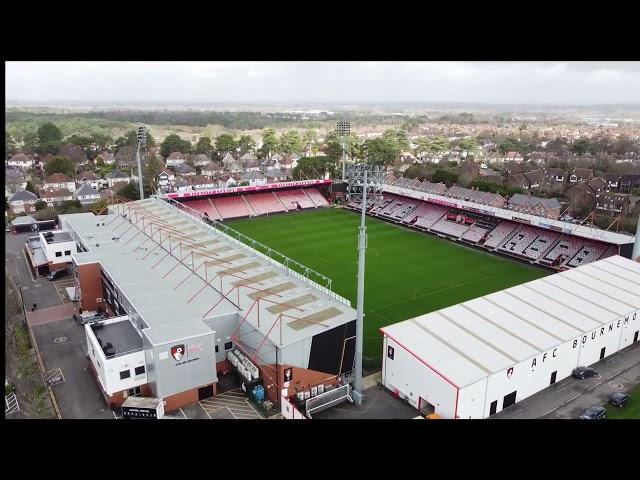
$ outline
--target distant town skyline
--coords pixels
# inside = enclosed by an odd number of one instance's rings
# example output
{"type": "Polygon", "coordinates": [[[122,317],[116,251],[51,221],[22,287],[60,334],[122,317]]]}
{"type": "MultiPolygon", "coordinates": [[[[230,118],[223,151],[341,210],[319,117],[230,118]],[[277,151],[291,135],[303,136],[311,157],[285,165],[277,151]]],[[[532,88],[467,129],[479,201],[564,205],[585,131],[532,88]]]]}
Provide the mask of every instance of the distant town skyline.
{"type": "Polygon", "coordinates": [[[20,102],[49,104],[53,102],[198,104],[217,103],[301,103],[332,104],[436,102],[457,103],[549,105],[640,105],[640,62],[320,62],[226,62],[5,62],[7,102],[20,102]]]}

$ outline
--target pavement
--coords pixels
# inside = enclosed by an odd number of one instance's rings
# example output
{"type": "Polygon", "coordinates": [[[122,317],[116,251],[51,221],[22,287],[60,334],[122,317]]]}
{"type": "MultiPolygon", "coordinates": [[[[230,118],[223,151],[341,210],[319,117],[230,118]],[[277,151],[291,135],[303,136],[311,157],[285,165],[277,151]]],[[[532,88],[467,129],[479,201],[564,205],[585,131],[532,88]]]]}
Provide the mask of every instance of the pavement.
{"type": "Polygon", "coordinates": [[[598,372],[595,377],[582,380],[578,380],[571,377],[564,379],[540,392],[521,401],[491,417],[493,419],[576,419],[585,410],[593,406],[606,405],[610,396],[617,391],[628,391],[640,382],[640,341],[591,366],[598,372]]]}
{"type": "Polygon", "coordinates": [[[108,407],[100,391],[95,378],[92,373],[86,353],[86,338],[83,326],[71,318],[31,326],[43,364],[46,372],[45,377],[54,377],[58,371],[62,374],[63,382],[52,386],[59,410],[63,419],[113,419],[114,415],[108,407]]]}

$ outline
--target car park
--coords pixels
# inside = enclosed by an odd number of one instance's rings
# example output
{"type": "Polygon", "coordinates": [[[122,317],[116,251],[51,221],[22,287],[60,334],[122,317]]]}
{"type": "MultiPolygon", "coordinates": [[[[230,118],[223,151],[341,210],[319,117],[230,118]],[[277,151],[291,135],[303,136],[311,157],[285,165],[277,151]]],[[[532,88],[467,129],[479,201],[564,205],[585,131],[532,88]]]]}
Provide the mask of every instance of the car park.
{"type": "Polygon", "coordinates": [[[578,366],[573,370],[572,374],[573,378],[580,379],[584,379],[592,377],[594,377],[597,373],[593,368],[589,367],[582,366],[578,366]]]}
{"type": "Polygon", "coordinates": [[[622,392],[616,392],[610,397],[609,402],[610,405],[620,408],[624,406],[630,402],[631,398],[629,394],[622,392]]]}
{"type": "Polygon", "coordinates": [[[585,420],[595,420],[606,419],[606,409],[601,406],[595,406],[588,409],[581,414],[579,418],[585,420]]]}

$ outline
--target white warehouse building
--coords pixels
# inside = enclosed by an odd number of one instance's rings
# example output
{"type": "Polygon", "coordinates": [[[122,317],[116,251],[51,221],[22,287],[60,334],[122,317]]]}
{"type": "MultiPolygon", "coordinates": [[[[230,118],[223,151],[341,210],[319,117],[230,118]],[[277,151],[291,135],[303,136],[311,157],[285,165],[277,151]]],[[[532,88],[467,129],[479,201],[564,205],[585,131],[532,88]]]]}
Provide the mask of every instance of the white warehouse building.
{"type": "Polygon", "coordinates": [[[620,256],[614,256],[382,328],[383,340],[383,359],[382,378],[384,386],[424,413],[435,413],[442,418],[480,419],[489,417],[569,376],[576,366],[588,366],[638,341],[640,326],[640,264],[620,256]]]}

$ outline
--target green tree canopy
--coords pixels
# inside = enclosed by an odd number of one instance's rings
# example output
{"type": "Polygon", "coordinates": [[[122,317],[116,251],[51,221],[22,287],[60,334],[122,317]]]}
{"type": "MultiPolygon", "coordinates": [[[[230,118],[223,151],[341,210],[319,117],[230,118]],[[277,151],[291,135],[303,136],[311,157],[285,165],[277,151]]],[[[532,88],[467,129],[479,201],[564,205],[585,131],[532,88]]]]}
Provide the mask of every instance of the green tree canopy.
{"type": "Polygon", "coordinates": [[[383,139],[391,144],[395,144],[397,149],[398,149],[398,153],[410,150],[410,143],[407,135],[407,131],[400,129],[387,129],[382,136],[383,139]]]}
{"type": "Polygon", "coordinates": [[[34,186],[31,180],[28,180],[26,184],[25,190],[29,191],[32,193],[36,194],[36,191],[34,186]]]}
{"type": "Polygon", "coordinates": [[[51,175],[55,173],[62,173],[68,176],[72,177],[75,172],[75,165],[70,159],[61,156],[57,156],[48,162],[45,167],[45,170],[48,175],[51,175]]]}
{"type": "Polygon", "coordinates": [[[193,153],[200,154],[204,154],[211,157],[214,149],[210,137],[206,136],[201,136],[198,140],[193,153]]]}
{"type": "Polygon", "coordinates": [[[468,155],[475,155],[479,149],[479,146],[476,138],[463,138],[458,143],[458,145],[462,150],[466,151],[468,155]]]}
{"type": "Polygon", "coordinates": [[[139,188],[138,183],[132,181],[122,187],[116,191],[117,195],[127,198],[131,200],[140,200],[139,188]]]}
{"type": "Polygon", "coordinates": [[[191,143],[187,140],[183,140],[179,135],[175,134],[170,134],[165,138],[160,147],[160,154],[165,158],[173,152],[179,152],[185,154],[190,153],[191,149],[191,143]]]}
{"type": "Polygon", "coordinates": [[[304,144],[299,132],[295,129],[291,129],[283,133],[280,138],[280,151],[284,154],[291,154],[295,153],[298,154],[304,152],[304,144]]]}
{"type": "Polygon", "coordinates": [[[457,173],[447,170],[441,169],[437,169],[434,174],[432,178],[432,182],[436,183],[440,183],[440,182],[444,183],[449,187],[456,183],[458,179],[457,173]]]}
{"type": "Polygon", "coordinates": [[[38,141],[38,153],[49,154],[54,154],[58,153],[62,140],[63,135],[59,128],[51,122],[46,122],[39,127],[37,131],[38,141]]]}
{"type": "Polygon", "coordinates": [[[293,179],[315,179],[322,178],[328,172],[331,177],[335,176],[336,170],[334,161],[329,156],[325,156],[321,157],[304,157],[299,160],[293,171],[293,179]]]}
{"type": "Polygon", "coordinates": [[[385,136],[367,140],[364,143],[364,149],[369,163],[380,165],[389,165],[393,163],[395,159],[401,152],[401,150],[397,142],[393,137],[383,137],[385,136]]]}
{"type": "Polygon", "coordinates": [[[246,153],[253,152],[256,146],[255,142],[250,135],[241,135],[237,143],[237,145],[240,150],[240,155],[244,155],[246,153]]]}
{"type": "Polygon", "coordinates": [[[38,137],[37,133],[33,132],[26,132],[23,138],[23,146],[22,150],[26,153],[36,153],[38,149],[38,137]]]}
{"type": "Polygon", "coordinates": [[[233,136],[229,134],[223,133],[216,138],[216,150],[219,155],[223,155],[229,152],[233,152],[237,145],[235,140],[233,136]]]}
{"type": "Polygon", "coordinates": [[[417,151],[418,154],[437,155],[445,152],[450,149],[450,141],[446,137],[440,136],[436,136],[431,138],[425,137],[419,138],[416,142],[418,146],[417,151]]]}
{"type": "Polygon", "coordinates": [[[5,158],[9,158],[14,155],[17,151],[15,140],[13,138],[6,130],[5,132],[5,158]]]}
{"type": "Polygon", "coordinates": [[[259,151],[260,156],[263,158],[275,154],[279,143],[277,138],[275,129],[271,128],[265,128],[262,133],[262,146],[259,151]]]}
{"type": "Polygon", "coordinates": [[[39,200],[35,203],[36,212],[37,211],[43,210],[47,208],[47,204],[45,201],[39,200]]]}

